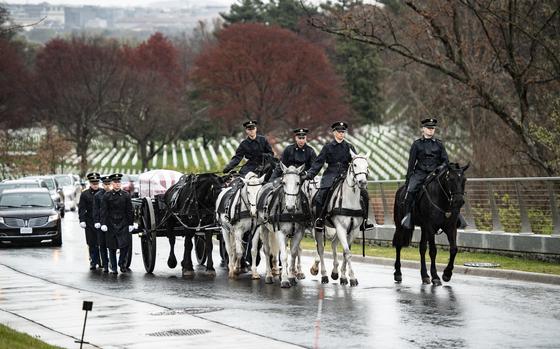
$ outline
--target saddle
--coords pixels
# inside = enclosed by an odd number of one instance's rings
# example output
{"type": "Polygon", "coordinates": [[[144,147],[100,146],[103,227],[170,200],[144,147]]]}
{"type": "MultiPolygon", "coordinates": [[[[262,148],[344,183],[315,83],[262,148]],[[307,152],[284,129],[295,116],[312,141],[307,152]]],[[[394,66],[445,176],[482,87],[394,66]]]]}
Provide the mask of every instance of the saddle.
{"type": "Polygon", "coordinates": [[[241,207],[241,200],[238,200],[236,205],[232,216],[230,216],[230,209],[237,194],[244,186],[244,182],[239,178],[236,178],[231,184],[231,189],[226,192],[223,196],[221,201],[218,206],[217,211],[226,214],[226,218],[233,224],[240,220],[242,218],[247,218],[242,216],[241,207]]]}

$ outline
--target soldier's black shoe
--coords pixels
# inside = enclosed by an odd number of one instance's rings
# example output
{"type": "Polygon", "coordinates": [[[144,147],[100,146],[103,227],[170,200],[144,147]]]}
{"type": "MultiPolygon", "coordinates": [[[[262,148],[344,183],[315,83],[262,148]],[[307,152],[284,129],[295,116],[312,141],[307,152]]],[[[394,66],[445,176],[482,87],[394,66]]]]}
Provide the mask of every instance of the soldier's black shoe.
{"type": "Polygon", "coordinates": [[[103,271],[103,273],[108,273],[109,272],[108,268],[104,268],[103,271]]]}
{"type": "Polygon", "coordinates": [[[364,231],[366,230],[370,230],[374,228],[374,224],[372,223],[367,219],[365,219],[362,223],[360,227],[360,230],[364,231]]]}
{"type": "Polygon", "coordinates": [[[115,270],[111,270],[111,272],[109,273],[114,274],[118,274],[118,272],[115,268],[115,270]]]}
{"type": "Polygon", "coordinates": [[[94,264],[90,264],[90,268],[88,269],[92,270],[96,270],[96,265],[94,264]]]}
{"type": "Polygon", "coordinates": [[[406,229],[412,229],[414,228],[413,224],[412,226],[411,213],[407,213],[403,219],[401,221],[401,225],[406,229]]]}
{"type": "Polygon", "coordinates": [[[121,273],[126,273],[127,269],[126,271],[126,267],[122,266],[120,268],[121,273]]]}

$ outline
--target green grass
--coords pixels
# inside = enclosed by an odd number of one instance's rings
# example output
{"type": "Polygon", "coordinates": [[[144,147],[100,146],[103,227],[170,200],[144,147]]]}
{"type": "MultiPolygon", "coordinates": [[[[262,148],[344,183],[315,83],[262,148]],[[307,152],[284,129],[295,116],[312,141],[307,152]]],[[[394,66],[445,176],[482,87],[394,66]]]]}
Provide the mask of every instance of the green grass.
{"type": "Polygon", "coordinates": [[[60,348],[58,347],[49,345],[33,337],[23,333],[18,332],[4,325],[0,324],[0,349],[49,349],[60,348]]]}
{"type": "MultiPolygon", "coordinates": [[[[466,262],[483,262],[496,263],[500,265],[499,269],[512,270],[560,275],[560,264],[540,261],[517,257],[504,256],[492,253],[470,252],[460,252],[456,255],[455,265],[462,265],[466,262]]],[[[390,258],[395,259],[395,249],[392,247],[387,247],[372,245],[366,245],[366,256],[390,258]]],[[[414,247],[409,247],[401,249],[401,260],[420,261],[418,248],[414,247]]],[[[449,251],[438,249],[437,263],[448,263],[449,251]]],[[[315,240],[305,237],[301,245],[303,249],[315,250],[315,240]]],[[[356,254],[361,254],[362,248],[360,244],[353,244],[352,251],[356,254]]],[[[326,243],[325,250],[327,256],[331,255],[330,241],[326,243]]],[[[429,261],[429,256],[426,252],[427,261],[429,261]]],[[[338,252],[342,251],[339,245],[338,252]]]]}

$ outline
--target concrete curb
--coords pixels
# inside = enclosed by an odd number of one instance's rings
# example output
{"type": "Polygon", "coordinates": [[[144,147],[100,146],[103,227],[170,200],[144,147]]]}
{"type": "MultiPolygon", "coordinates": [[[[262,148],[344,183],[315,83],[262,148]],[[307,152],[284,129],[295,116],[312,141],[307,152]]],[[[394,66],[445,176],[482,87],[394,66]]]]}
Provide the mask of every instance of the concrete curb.
{"type": "MultiPolygon", "coordinates": [[[[560,285],[560,275],[555,275],[539,273],[525,272],[512,270],[502,269],[476,268],[456,265],[453,271],[456,274],[460,274],[478,276],[499,278],[503,279],[521,281],[542,283],[547,284],[560,285]]],[[[372,257],[368,256],[364,257],[360,255],[353,255],[351,260],[366,263],[394,267],[394,259],[379,257],[372,257]]],[[[405,260],[401,260],[401,266],[404,268],[415,269],[420,270],[420,263],[416,261],[405,260]]],[[[315,255],[315,251],[311,250],[303,250],[301,255],[313,257],[315,255]]],[[[443,268],[447,265],[438,263],[437,266],[443,268]]]]}

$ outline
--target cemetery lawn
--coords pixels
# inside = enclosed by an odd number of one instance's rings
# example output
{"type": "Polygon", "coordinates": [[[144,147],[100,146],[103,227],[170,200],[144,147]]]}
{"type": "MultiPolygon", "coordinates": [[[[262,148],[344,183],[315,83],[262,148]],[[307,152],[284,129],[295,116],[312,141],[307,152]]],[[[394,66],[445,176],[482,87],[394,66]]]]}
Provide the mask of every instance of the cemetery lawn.
{"type": "Polygon", "coordinates": [[[0,349],[55,349],[60,347],[52,346],[41,341],[33,337],[23,333],[18,332],[4,325],[0,324],[0,349]]]}

